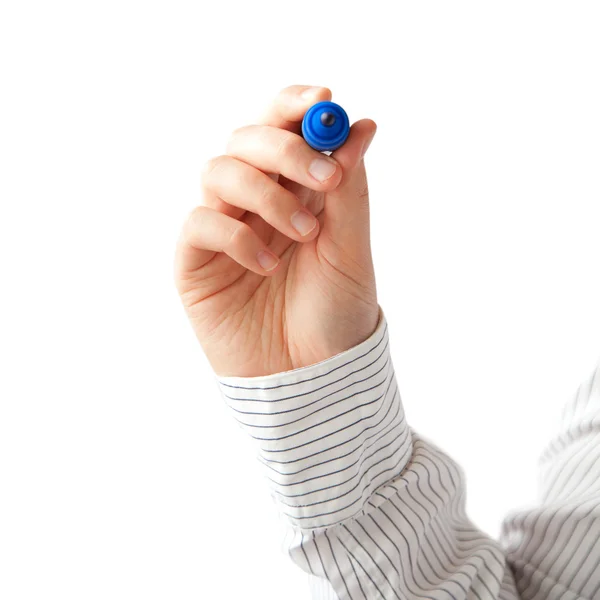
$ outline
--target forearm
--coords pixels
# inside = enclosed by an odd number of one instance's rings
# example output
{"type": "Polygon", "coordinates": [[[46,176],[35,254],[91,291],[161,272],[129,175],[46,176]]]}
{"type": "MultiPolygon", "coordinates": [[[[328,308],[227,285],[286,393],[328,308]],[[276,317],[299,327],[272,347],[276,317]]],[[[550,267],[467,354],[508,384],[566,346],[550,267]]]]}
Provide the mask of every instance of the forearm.
{"type": "Polygon", "coordinates": [[[500,544],[476,529],[465,514],[465,486],[462,471],[452,459],[412,430],[407,423],[391,359],[387,324],[382,311],[379,325],[371,337],[362,344],[317,365],[266,377],[252,378],[219,378],[222,394],[242,428],[256,440],[258,453],[280,514],[288,529],[287,550],[292,560],[309,575],[324,580],[324,586],[313,586],[315,598],[327,598],[326,590],[340,598],[496,598],[517,598],[500,544]]]}

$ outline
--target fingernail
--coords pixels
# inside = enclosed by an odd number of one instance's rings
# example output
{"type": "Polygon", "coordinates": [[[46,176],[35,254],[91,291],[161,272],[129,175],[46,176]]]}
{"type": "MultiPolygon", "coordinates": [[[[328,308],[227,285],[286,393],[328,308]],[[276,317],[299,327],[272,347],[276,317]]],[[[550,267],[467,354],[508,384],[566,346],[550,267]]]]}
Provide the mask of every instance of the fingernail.
{"type": "Polygon", "coordinates": [[[279,258],[269,251],[261,250],[257,255],[257,260],[259,264],[264,270],[269,271],[273,269],[277,266],[279,262],[279,258]]]}
{"type": "Polygon", "coordinates": [[[291,222],[293,227],[300,235],[305,236],[309,234],[317,225],[317,219],[313,215],[301,210],[299,210],[291,216],[291,222]]]}
{"type": "Polygon", "coordinates": [[[332,161],[322,158],[316,158],[311,163],[308,170],[311,176],[320,182],[324,182],[328,179],[335,173],[337,165],[332,161]]]}

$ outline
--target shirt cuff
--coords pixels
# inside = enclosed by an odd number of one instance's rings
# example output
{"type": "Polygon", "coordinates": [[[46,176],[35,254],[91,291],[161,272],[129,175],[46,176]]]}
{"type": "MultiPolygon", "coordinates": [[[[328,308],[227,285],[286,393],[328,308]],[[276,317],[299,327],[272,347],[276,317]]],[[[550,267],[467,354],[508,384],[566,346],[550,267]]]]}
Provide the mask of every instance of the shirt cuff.
{"type": "Polygon", "coordinates": [[[412,438],[405,417],[391,360],[387,322],[380,306],[379,322],[374,332],[368,339],[354,347],[321,362],[291,371],[255,377],[216,377],[222,396],[239,424],[256,442],[258,459],[262,464],[275,502],[283,516],[294,526],[305,530],[326,528],[370,511],[372,505],[366,502],[376,490],[401,473],[412,455],[412,438]]]}

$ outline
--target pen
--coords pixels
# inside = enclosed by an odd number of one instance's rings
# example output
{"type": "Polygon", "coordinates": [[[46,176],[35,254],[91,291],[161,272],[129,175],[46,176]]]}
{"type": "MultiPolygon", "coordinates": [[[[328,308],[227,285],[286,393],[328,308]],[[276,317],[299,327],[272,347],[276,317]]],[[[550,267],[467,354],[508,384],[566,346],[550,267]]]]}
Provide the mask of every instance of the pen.
{"type": "Polygon", "coordinates": [[[330,101],[322,101],[310,107],[304,116],[302,123],[302,135],[308,144],[316,150],[323,152],[331,152],[341,147],[348,137],[350,128],[348,116],[344,109],[339,105],[330,101]]]}

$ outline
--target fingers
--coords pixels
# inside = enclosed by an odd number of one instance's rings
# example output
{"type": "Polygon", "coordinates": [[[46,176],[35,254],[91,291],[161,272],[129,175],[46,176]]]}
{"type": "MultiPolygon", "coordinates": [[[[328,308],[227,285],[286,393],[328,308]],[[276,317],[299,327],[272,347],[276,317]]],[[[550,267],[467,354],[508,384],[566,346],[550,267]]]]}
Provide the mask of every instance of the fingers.
{"type": "Polygon", "coordinates": [[[317,219],[303,206],[298,197],[275,182],[261,171],[231,156],[224,155],[210,161],[205,169],[202,184],[206,204],[210,206],[215,197],[229,204],[259,215],[267,222],[286,236],[297,241],[306,241],[315,237],[318,233],[319,225],[317,219]]]}
{"type": "Polygon", "coordinates": [[[215,252],[222,252],[244,267],[261,275],[271,275],[277,272],[280,262],[279,258],[273,254],[252,228],[247,224],[205,206],[198,206],[189,216],[184,225],[179,243],[178,267],[182,273],[189,273],[206,263],[215,252]]]}
{"type": "MultiPolygon", "coordinates": [[[[269,107],[258,120],[258,124],[270,126],[289,131],[297,134],[301,134],[301,125],[304,114],[312,105],[318,102],[331,100],[332,94],[327,87],[299,85],[292,85],[280,91],[269,107]]],[[[268,173],[274,181],[278,181],[279,174],[268,173]]]]}
{"type": "Polygon", "coordinates": [[[326,87],[299,85],[292,85],[280,91],[269,107],[258,121],[258,124],[266,125],[283,129],[297,133],[301,132],[301,122],[306,111],[314,104],[321,101],[330,101],[332,97],[332,91],[326,87]]]}
{"type": "Polygon", "coordinates": [[[332,192],[328,193],[324,208],[324,219],[320,241],[324,238],[331,240],[357,263],[368,266],[371,260],[370,245],[369,195],[366,171],[364,163],[364,156],[375,134],[377,127],[376,123],[369,119],[363,119],[352,125],[348,139],[341,148],[335,151],[332,155],[342,167],[343,173],[342,181],[332,192]]]}
{"type": "MultiPolygon", "coordinates": [[[[249,224],[239,220],[246,210],[260,218],[263,225],[268,224],[292,240],[309,241],[319,234],[319,222],[304,206],[296,195],[276,182],[279,175],[308,189],[329,194],[345,181],[352,188],[344,171],[346,167],[337,161],[335,155],[329,157],[310,148],[301,137],[301,122],[308,108],[319,101],[331,100],[332,94],[328,88],[294,85],[282,90],[255,125],[236,130],[227,147],[227,154],[208,162],[204,171],[203,186],[205,205],[197,208],[186,221],[178,245],[177,261],[180,270],[189,273],[203,266],[218,252],[224,253],[244,267],[261,275],[270,275],[277,272],[280,262],[269,250],[258,234],[249,224]]],[[[340,155],[348,163],[353,161],[352,152],[340,155]]],[[[333,206],[331,210],[337,213],[338,209],[333,206]]]]}
{"type": "Polygon", "coordinates": [[[328,191],[334,189],[339,183],[342,177],[342,170],[336,160],[318,152],[309,146],[302,137],[289,131],[270,126],[251,125],[239,129],[234,132],[227,146],[227,154],[247,163],[266,173],[276,173],[316,191],[328,191]]]}

